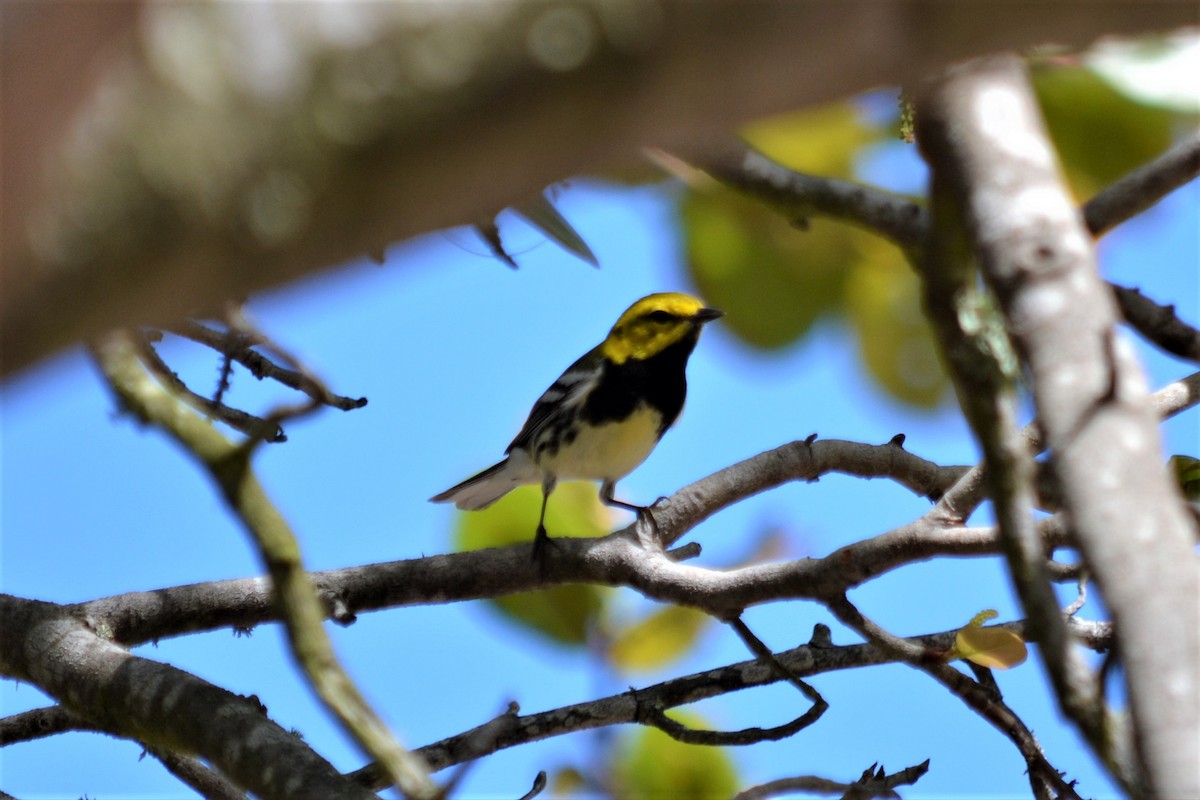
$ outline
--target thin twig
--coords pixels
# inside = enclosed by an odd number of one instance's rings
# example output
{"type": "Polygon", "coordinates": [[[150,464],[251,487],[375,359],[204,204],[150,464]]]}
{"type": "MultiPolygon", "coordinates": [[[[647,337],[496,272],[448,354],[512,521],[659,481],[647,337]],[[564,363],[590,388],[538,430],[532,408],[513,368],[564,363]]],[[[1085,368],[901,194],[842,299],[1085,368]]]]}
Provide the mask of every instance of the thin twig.
{"type": "Polygon", "coordinates": [[[891,775],[885,774],[882,768],[872,764],[856,782],[847,783],[811,776],[799,776],[779,779],[746,789],[734,796],[733,800],[762,800],[786,793],[801,791],[822,794],[840,794],[844,800],[870,800],[874,798],[897,798],[894,787],[914,784],[929,770],[929,760],[909,767],[891,775]]]}
{"type": "Polygon", "coordinates": [[[154,383],[140,366],[136,338],[118,331],[104,338],[96,348],[99,365],[123,406],[170,435],[205,467],[255,543],[272,579],[272,591],[285,625],[292,651],[325,705],[367,752],[385,764],[391,781],[413,798],[435,798],[439,793],[422,761],[404,749],[374,712],[339,663],[322,624],[325,612],[303,567],[296,538],[249,468],[250,447],[235,447],[209,425],[180,407],[180,401],[165,388],[154,383]]]}
{"type": "Polygon", "coordinates": [[[1036,794],[1042,791],[1040,784],[1051,787],[1062,800],[1081,800],[1071,784],[1046,759],[1035,737],[1020,718],[1005,704],[973,680],[944,662],[938,653],[909,640],[896,637],[863,615],[845,596],[841,596],[826,599],[826,605],[840,621],[889,654],[927,673],[944,686],[1011,740],[1027,762],[1032,789],[1036,794]]]}
{"type": "Polygon", "coordinates": [[[1168,194],[1200,175],[1200,134],[1194,134],[1152,161],[1135,169],[1102,190],[1085,204],[1082,210],[1086,226],[1093,235],[1098,236],[1146,210],[1157,203],[1168,194]]]}

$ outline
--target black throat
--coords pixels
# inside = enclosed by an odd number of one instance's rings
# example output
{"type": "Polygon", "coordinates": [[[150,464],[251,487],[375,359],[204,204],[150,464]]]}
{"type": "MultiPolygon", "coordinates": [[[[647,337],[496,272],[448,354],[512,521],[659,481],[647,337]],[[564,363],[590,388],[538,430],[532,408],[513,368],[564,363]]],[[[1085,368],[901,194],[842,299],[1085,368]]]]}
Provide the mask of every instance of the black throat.
{"type": "Polygon", "coordinates": [[[582,410],[582,416],[587,421],[594,424],[624,420],[631,415],[642,402],[659,411],[662,418],[658,433],[660,437],[674,422],[681,412],[686,396],[686,364],[698,340],[699,327],[689,331],[683,338],[647,359],[628,358],[623,364],[606,363],[602,377],[582,410]]]}

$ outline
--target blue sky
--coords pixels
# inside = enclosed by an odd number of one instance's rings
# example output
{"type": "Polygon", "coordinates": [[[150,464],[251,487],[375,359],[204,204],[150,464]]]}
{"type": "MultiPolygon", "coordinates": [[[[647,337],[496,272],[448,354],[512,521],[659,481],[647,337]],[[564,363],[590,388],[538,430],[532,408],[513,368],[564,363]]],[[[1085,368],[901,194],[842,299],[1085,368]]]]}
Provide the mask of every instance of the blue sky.
{"type": "MultiPolygon", "coordinates": [[[[524,228],[509,231],[522,268],[515,272],[492,260],[469,231],[438,232],[392,248],[384,267],[359,262],[253,300],[250,312],[266,332],[305,359],[339,393],[370,398],[367,408],[346,413],[331,410],[288,426],[289,443],[264,448],[256,463],[259,475],[302,541],[309,568],[320,569],[414,557],[448,550],[454,511],[425,498],[498,459],[539,393],[577,356],[598,342],[627,304],[650,291],[688,290],[671,187],[619,188],[581,182],[561,196],[561,208],[594,249],[603,267],[595,271],[524,228]]],[[[61,602],[260,572],[246,538],[198,469],[161,435],[119,416],[85,355],[77,349],[42,365],[2,387],[0,588],[7,593],[61,602]]],[[[880,443],[903,431],[910,451],[942,463],[973,463],[978,453],[954,407],[924,413],[894,404],[861,373],[854,341],[841,325],[829,323],[781,354],[754,352],[712,324],[691,361],[689,406],[648,462],[621,483],[621,497],[645,503],[756,452],[811,434],[880,443]]],[[[483,602],[368,613],[348,629],[330,627],[340,654],[366,693],[407,744],[418,746],[478,725],[517,699],[525,713],[546,710],[750,657],[732,632],[714,625],[687,659],[653,674],[611,675],[588,659],[512,626],[483,602]]],[[[813,683],[832,705],[817,727],[786,740],[734,752],[745,785],[798,773],[850,780],[875,760],[894,770],[932,758],[931,771],[906,798],[1028,796],[1023,762],[1010,743],[921,673],[898,666],[817,677],[813,683]]],[[[887,482],[831,476],[815,484],[792,484],[754,498],[711,518],[688,536],[705,547],[700,564],[719,568],[743,557],[766,529],[786,532],[790,557],[817,555],[914,519],[928,504],[887,482]]],[[[296,728],[342,770],[364,763],[294,675],[278,627],[264,626],[247,638],[220,631],[137,648],[236,692],[259,695],[279,723],[296,728]]],[[[134,744],[91,734],[72,734],[0,750],[0,788],[21,798],[181,798],[193,796],[134,744]]],[[[862,611],[899,635],[959,627],[981,608],[997,608],[1004,620],[1018,616],[1002,567],[994,558],[926,563],[893,573],[852,594],[862,611]]],[[[1193,184],[1102,242],[1104,274],[1176,305],[1185,320],[1200,320],[1199,190],[1193,184]]],[[[1114,793],[1058,713],[1036,660],[997,677],[1006,697],[1039,737],[1048,757],[1092,798],[1114,793]]],[[[513,797],[527,791],[537,770],[593,763],[610,732],[562,737],[492,755],[469,773],[461,797],[513,797]]],[[[793,689],[771,686],[699,704],[696,710],[722,729],[781,724],[805,709],[793,689]]],[[[830,616],[813,603],[786,603],[750,609],[746,622],[775,649],[795,646],[830,616]]],[[[864,163],[865,177],[911,191],[920,188],[910,149],[887,144],[864,163]]],[[[169,344],[167,360],[203,388],[216,380],[217,359],[191,345],[169,344]]],[[[1195,411],[1164,426],[1168,452],[1197,454],[1200,431],[1195,411]]],[[[0,681],[0,715],[47,704],[36,688],[0,681]]],[[[260,410],[287,395],[239,374],[232,400],[260,410]]],[[[1188,374],[1188,365],[1143,348],[1153,387],[1188,374]]],[[[617,599],[632,614],[651,605],[627,589],[617,599]]],[[[853,635],[835,628],[835,642],[854,642],[853,635]]],[[[1102,614],[1093,601],[1083,615],[1102,614]]]]}

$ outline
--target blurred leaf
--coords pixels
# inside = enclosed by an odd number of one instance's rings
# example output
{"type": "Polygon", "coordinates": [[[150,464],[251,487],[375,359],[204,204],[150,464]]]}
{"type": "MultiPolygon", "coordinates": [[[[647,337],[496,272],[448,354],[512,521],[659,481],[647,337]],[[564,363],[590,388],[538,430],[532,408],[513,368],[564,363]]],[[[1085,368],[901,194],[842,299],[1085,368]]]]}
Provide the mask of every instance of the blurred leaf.
{"type": "Polygon", "coordinates": [[[757,120],[743,127],[740,133],[747,142],[775,161],[794,170],[811,173],[825,177],[851,178],[855,157],[863,146],[884,138],[885,132],[866,123],[861,112],[850,102],[840,101],[818,107],[757,120]]]}
{"type": "Polygon", "coordinates": [[[919,280],[899,250],[882,240],[865,235],[856,237],[857,256],[848,267],[849,276],[845,288],[845,301],[848,320],[857,330],[861,354],[870,374],[892,395],[902,401],[924,408],[933,408],[947,395],[950,385],[941,363],[932,330],[922,311],[919,280]]]}
{"type": "Polygon", "coordinates": [[[549,790],[548,796],[555,798],[568,797],[588,789],[588,784],[582,773],[573,767],[566,767],[556,771],[550,781],[548,786],[549,790]]]}
{"type": "Polygon", "coordinates": [[[1077,198],[1086,199],[1123,174],[1159,155],[1171,145],[1173,132],[1187,121],[1188,117],[1168,109],[1139,102],[1120,92],[1097,73],[1084,67],[1044,63],[1033,68],[1033,81],[1050,136],[1062,160],[1068,179],[1077,198]]]}
{"type": "Polygon", "coordinates": [[[513,210],[524,219],[566,250],[595,267],[599,267],[598,259],[582,237],[562,215],[548,198],[540,193],[534,197],[513,206],[513,210]]]}
{"type": "MultiPolygon", "coordinates": [[[[661,800],[684,798],[691,800],[726,800],[738,791],[738,777],[731,757],[721,748],[682,744],[656,728],[641,728],[631,735],[624,737],[611,766],[613,793],[615,797],[661,800]]],[[[707,725],[698,714],[671,712],[673,718],[693,728],[703,728],[707,725]]]]}
{"type": "Polygon", "coordinates": [[[1168,462],[1178,483],[1182,490],[1186,499],[1192,502],[1200,502],[1200,459],[1183,455],[1172,455],[1168,462]]]}
{"type": "MultiPolygon", "coordinates": [[[[513,620],[553,640],[570,645],[582,645],[599,616],[609,590],[595,586],[571,585],[507,596],[487,601],[513,620]]],[[[473,550],[533,541],[541,503],[540,487],[527,486],[516,489],[486,510],[460,513],[455,531],[455,545],[460,550],[473,550]]],[[[612,513],[598,501],[595,484],[578,483],[561,483],[550,497],[545,523],[550,536],[591,537],[605,535],[612,530],[612,513]]]]}
{"type": "Polygon", "coordinates": [[[684,196],[681,207],[686,253],[694,282],[706,301],[727,312],[722,324],[754,347],[775,348],[791,345],[807,332],[820,315],[836,309],[844,276],[844,263],[853,254],[848,226],[818,220],[809,231],[800,232],[767,207],[723,187],[706,191],[691,191],[684,196]]]}
{"type": "Polygon", "coordinates": [[[712,617],[694,609],[677,606],[667,606],[618,631],[615,635],[608,654],[612,665],[626,672],[652,670],[666,665],[687,653],[712,617]]]}
{"type": "Polygon", "coordinates": [[[977,615],[963,628],[957,632],[953,655],[984,667],[1005,670],[1019,665],[1027,659],[1027,648],[1022,638],[1017,634],[1002,628],[984,628],[982,623],[997,616],[997,612],[989,609],[977,615]]]}

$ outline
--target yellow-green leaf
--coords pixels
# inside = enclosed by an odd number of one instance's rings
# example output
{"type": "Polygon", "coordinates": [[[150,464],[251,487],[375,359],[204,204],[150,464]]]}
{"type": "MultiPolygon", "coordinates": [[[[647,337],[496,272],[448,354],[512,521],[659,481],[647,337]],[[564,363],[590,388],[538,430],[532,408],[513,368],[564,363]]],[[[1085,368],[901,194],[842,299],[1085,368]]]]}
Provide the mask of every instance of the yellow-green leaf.
{"type": "Polygon", "coordinates": [[[761,119],[744,126],[739,132],[748,143],[772,159],[792,169],[827,177],[850,177],[857,154],[866,145],[882,139],[886,132],[866,123],[861,112],[850,102],[841,101],[821,106],[761,119]]]}
{"type": "MultiPolygon", "coordinates": [[[[738,789],[738,777],[731,757],[721,748],[682,744],[655,728],[642,728],[623,738],[611,767],[613,791],[615,797],[665,800],[669,798],[688,798],[692,800],[728,800],[738,789]]],[[[692,728],[707,728],[703,719],[696,714],[671,712],[672,717],[692,728]]]]}
{"type": "Polygon", "coordinates": [[[845,288],[846,314],[858,333],[860,352],[870,375],[895,397],[904,402],[923,408],[934,407],[948,395],[950,385],[942,366],[932,330],[922,311],[919,281],[898,249],[884,241],[863,235],[856,238],[856,256],[847,267],[849,274],[845,288]]]}
{"type": "Polygon", "coordinates": [[[952,656],[965,659],[984,667],[1004,670],[1017,666],[1027,659],[1027,649],[1023,640],[1018,634],[1003,628],[985,628],[982,624],[998,615],[995,611],[990,609],[976,615],[966,626],[957,632],[952,656]]]}
{"type": "MultiPolygon", "coordinates": [[[[515,621],[553,640],[570,645],[583,645],[586,641],[588,632],[596,623],[609,592],[601,587],[570,585],[502,597],[487,601],[515,621]]],[[[520,542],[533,542],[541,503],[541,489],[530,486],[518,488],[486,510],[460,513],[455,532],[455,544],[461,551],[505,546],[520,542]]],[[[560,485],[551,496],[546,515],[546,527],[552,537],[566,536],[591,537],[604,535],[611,531],[612,513],[598,501],[595,485],[584,483],[565,483],[560,485]]]]}
{"type": "Polygon", "coordinates": [[[619,630],[614,637],[608,653],[611,664],[626,672],[652,670],[670,663],[685,654],[692,646],[705,626],[712,619],[708,615],[691,608],[676,606],[669,606],[654,612],[640,620],[619,630]]]}

